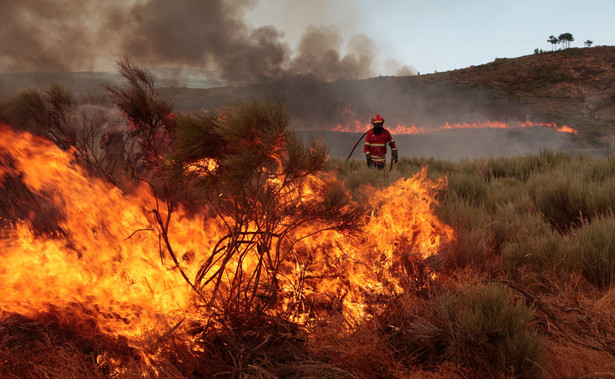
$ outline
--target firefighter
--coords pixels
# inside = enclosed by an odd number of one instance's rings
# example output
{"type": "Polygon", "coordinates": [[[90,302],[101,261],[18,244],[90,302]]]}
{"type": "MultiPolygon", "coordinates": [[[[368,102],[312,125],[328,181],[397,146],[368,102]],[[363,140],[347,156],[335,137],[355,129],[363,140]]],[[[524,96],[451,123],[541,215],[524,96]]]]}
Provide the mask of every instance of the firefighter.
{"type": "Polygon", "coordinates": [[[376,114],[371,120],[373,128],[367,132],[367,135],[365,139],[364,152],[366,156],[368,167],[374,167],[381,170],[385,168],[386,164],[387,143],[391,146],[392,162],[395,163],[398,161],[398,152],[394,141],[389,131],[383,127],[384,119],[380,114],[376,114]]]}

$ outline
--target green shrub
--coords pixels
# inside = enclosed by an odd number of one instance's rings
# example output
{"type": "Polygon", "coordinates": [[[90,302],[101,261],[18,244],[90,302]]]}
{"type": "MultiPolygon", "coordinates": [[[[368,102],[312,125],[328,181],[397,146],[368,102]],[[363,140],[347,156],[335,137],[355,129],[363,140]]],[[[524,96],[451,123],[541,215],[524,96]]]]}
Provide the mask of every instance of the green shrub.
{"type": "Polygon", "coordinates": [[[15,128],[46,137],[63,149],[67,149],[69,145],[74,143],[76,137],[75,132],[69,125],[68,119],[75,105],[75,100],[69,90],[52,82],[45,90],[29,89],[20,92],[11,98],[0,103],[0,122],[9,124],[15,128]]]}
{"type": "Polygon", "coordinates": [[[615,177],[615,158],[611,156],[604,159],[597,159],[595,158],[589,159],[588,158],[586,162],[582,162],[582,168],[581,172],[584,172],[588,180],[601,182],[611,180],[615,177]]]}
{"type": "Polygon", "coordinates": [[[531,177],[528,183],[528,190],[536,205],[537,210],[543,214],[546,220],[560,231],[565,232],[578,223],[583,213],[582,203],[583,204],[582,194],[584,186],[582,180],[576,175],[568,173],[562,170],[556,170],[543,173],[531,177]]]}
{"type": "Polygon", "coordinates": [[[586,182],[582,190],[582,210],[584,215],[590,220],[597,215],[603,215],[613,211],[615,208],[615,177],[611,177],[601,181],[590,181],[586,182]]]}
{"type": "Polygon", "coordinates": [[[607,214],[615,209],[615,176],[610,174],[610,165],[607,161],[580,157],[564,166],[560,167],[532,176],[528,181],[528,190],[534,201],[537,208],[552,225],[562,232],[566,231],[575,226],[579,225],[582,220],[592,220],[595,216],[607,214]]]}
{"type": "Polygon", "coordinates": [[[437,211],[438,216],[447,224],[456,229],[456,240],[446,248],[446,261],[455,268],[465,267],[472,264],[480,268],[484,268],[490,263],[490,259],[493,255],[495,251],[493,247],[494,243],[493,236],[490,227],[492,220],[491,216],[485,207],[478,207],[472,204],[468,200],[458,197],[455,193],[448,196],[437,211]]]}
{"type": "Polygon", "coordinates": [[[451,226],[456,229],[463,229],[467,230],[474,229],[482,229],[492,222],[491,213],[486,207],[477,206],[468,200],[454,193],[448,192],[435,213],[441,218],[443,222],[451,226]]]}
{"type": "Polygon", "coordinates": [[[38,90],[34,89],[29,89],[20,92],[8,100],[4,101],[1,108],[2,112],[0,121],[10,124],[14,127],[32,132],[36,132],[43,125],[45,118],[46,108],[44,95],[38,90]]]}
{"type": "Polygon", "coordinates": [[[429,173],[436,177],[440,177],[451,173],[459,170],[460,163],[432,158],[418,158],[402,158],[400,161],[402,167],[414,167],[416,171],[419,171],[421,168],[426,166],[429,167],[429,173]]]}
{"type": "Polygon", "coordinates": [[[615,228],[615,218],[600,216],[589,222],[585,222],[577,229],[572,230],[570,235],[562,236],[552,230],[536,216],[532,217],[528,215],[523,222],[518,224],[518,237],[506,243],[503,248],[502,255],[506,266],[510,275],[515,276],[517,268],[527,265],[533,271],[539,273],[552,272],[560,275],[576,271],[581,273],[586,279],[601,289],[609,288],[615,278],[615,228]]]}
{"type": "Polygon", "coordinates": [[[526,213],[535,211],[534,203],[527,190],[527,185],[519,179],[505,177],[507,178],[498,178],[491,181],[488,186],[484,201],[484,205],[492,212],[497,212],[501,207],[512,208],[517,212],[526,213]]]}
{"type": "Polygon", "coordinates": [[[615,278],[615,218],[611,216],[609,217],[599,217],[589,223],[583,224],[581,228],[577,230],[569,252],[566,256],[568,265],[572,268],[576,268],[580,269],[584,277],[597,286],[602,289],[607,288],[612,284],[615,278]]]}
{"type": "Polygon", "coordinates": [[[493,376],[541,377],[546,343],[536,334],[531,325],[535,313],[521,301],[515,299],[507,288],[496,284],[490,283],[486,285],[469,286],[459,291],[442,297],[439,304],[439,312],[447,320],[449,337],[447,344],[446,354],[449,359],[475,368],[493,376]]]}
{"type": "Polygon", "coordinates": [[[490,227],[493,232],[498,247],[507,242],[513,241],[525,238],[534,231],[539,232],[543,232],[543,230],[551,230],[550,225],[544,221],[542,217],[533,210],[531,202],[528,195],[523,196],[514,201],[503,202],[495,204],[492,217],[493,221],[490,227]]]}
{"type": "Polygon", "coordinates": [[[448,179],[448,191],[449,193],[453,192],[460,197],[469,201],[474,204],[480,204],[484,199],[487,194],[487,187],[483,179],[477,173],[457,173],[451,175],[448,179]]]}
{"type": "Polygon", "coordinates": [[[448,249],[452,249],[447,259],[449,263],[453,263],[457,268],[471,266],[482,271],[493,268],[494,264],[493,259],[496,250],[494,247],[495,244],[493,235],[489,229],[471,229],[463,230],[457,234],[457,239],[454,246],[448,249]]]}
{"type": "Polygon", "coordinates": [[[543,273],[548,270],[558,272],[568,266],[564,263],[567,240],[554,231],[537,217],[528,217],[529,221],[524,227],[526,229],[519,233],[519,237],[503,245],[502,254],[504,262],[510,275],[514,277],[516,273],[515,269],[527,264],[534,272],[543,273]]]}
{"type": "Polygon", "coordinates": [[[574,158],[570,155],[562,152],[556,153],[549,150],[542,150],[538,157],[538,169],[544,171],[550,170],[559,166],[563,166],[570,162],[574,158]]]}
{"type": "Polygon", "coordinates": [[[526,180],[539,166],[539,157],[535,155],[520,157],[511,157],[493,158],[488,161],[489,170],[494,178],[514,178],[522,180],[526,180]]]}

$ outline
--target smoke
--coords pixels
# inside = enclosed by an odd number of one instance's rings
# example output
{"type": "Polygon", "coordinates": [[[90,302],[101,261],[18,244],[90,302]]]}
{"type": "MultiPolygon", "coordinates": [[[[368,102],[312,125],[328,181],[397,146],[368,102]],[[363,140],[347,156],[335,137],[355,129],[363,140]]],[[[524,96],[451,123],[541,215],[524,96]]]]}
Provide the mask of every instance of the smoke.
{"type": "Polygon", "coordinates": [[[103,59],[115,60],[126,57],[139,66],[178,66],[217,71],[221,78],[231,82],[261,82],[301,75],[324,81],[365,78],[374,75],[373,67],[376,50],[373,41],[364,36],[354,36],[345,48],[338,28],[310,26],[303,36],[296,53],[292,52],[281,31],[271,25],[251,29],[244,20],[244,12],[256,4],[251,0],[136,0],[132,1],[108,0],[101,2],[74,0],[0,0],[0,22],[4,26],[0,37],[0,71],[92,71],[103,59]]]}
{"type": "Polygon", "coordinates": [[[291,72],[302,75],[313,75],[326,81],[332,81],[338,79],[347,79],[364,78],[372,75],[372,67],[376,49],[373,41],[363,35],[357,35],[350,40],[348,47],[349,53],[342,57],[340,53],[342,40],[338,29],[334,27],[318,28],[310,26],[302,37],[298,49],[298,56],[291,62],[291,72]]]}
{"type": "Polygon", "coordinates": [[[287,46],[281,41],[282,33],[271,26],[267,26],[251,30],[246,25],[242,19],[242,9],[253,3],[245,0],[222,1],[218,0],[209,1],[193,0],[174,1],[170,0],[151,0],[135,5],[130,12],[130,19],[136,22],[127,29],[125,42],[123,48],[127,55],[136,60],[139,64],[154,65],[184,65],[218,70],[222,78],[231,81],[261,81],[265,79],[281,77],[284,73],[283,68],[288,59],[290,52],[287,46]]]}
{"type": "Polygon", "coordinates": [[[93,61],[90,48],[95,44],[95,36],[86,21],[84,16],[92,10],[88,2],[74,1],[24,0],[20,1],[0,0],[0,22],[2,29],[0,36],[0,66],[3,71],[60,71],[74,67],[91,65],[93,61]]]}
{"type": "MultiPolygon", "coordinates": [[[[521,156],[532,154],[536,155],[545,150],[554,151],[574,152],[578,151],[579,147],[571,134],[558,132],[547,128],[535,127],[533,128],[498,129],[461,129],[445,130],[426,134],[408,135],[393,135],[400,157],[405,158],[430,158],[454,161],[469,159],[521,156]]],[[[306,142],[313,138],[321,140],[327,145],[330,156],[345,159],[351,153],[353,146],[361,137],[362,133],[341,133],[303,130],[296,133],[306,142]]],[[[353,152],[351,159],[364,160],[363,144],[359,143],[358,147],[353,152]]],[[[599,154],[599,150],[593,150],[593,154],[599,154]]]]}
{"type": "Polygon", "coordinates": [[[410,76],[418,74],[415,69],[409,66],[400,64],[400,63],[393,59],[387,59],[384,64],[386,72],[394,73],[395,76],[410,76]]]}

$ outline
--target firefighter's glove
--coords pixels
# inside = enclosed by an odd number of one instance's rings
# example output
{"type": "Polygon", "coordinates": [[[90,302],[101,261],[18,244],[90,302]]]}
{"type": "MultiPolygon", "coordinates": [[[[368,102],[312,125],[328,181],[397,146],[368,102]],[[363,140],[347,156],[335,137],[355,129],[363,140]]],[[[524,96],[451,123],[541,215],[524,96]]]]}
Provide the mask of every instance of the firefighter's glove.
{"type": "Polygon", "coordinates": [[[370,166],[373,164],[373,160],[372,159],[371,154],[366,154],[367,165],[370,166]]]}
{"type": "Polygon", "coordinates": [[[397,163],[398,161],[398,151],[396,150],[392,150],[392,161],[393,163],[397,163]]]}

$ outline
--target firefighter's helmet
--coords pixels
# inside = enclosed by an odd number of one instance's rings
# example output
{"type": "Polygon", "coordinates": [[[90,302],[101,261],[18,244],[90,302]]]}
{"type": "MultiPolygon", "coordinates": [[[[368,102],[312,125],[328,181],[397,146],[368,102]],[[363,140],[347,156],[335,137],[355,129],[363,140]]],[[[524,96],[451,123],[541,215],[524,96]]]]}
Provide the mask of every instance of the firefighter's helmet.
{"type": "Polygon", "coordinates": [[[372,118],[371,122],[374,124],[383,123],[384,121],[383,115],[377,114],[372,118]]]}

